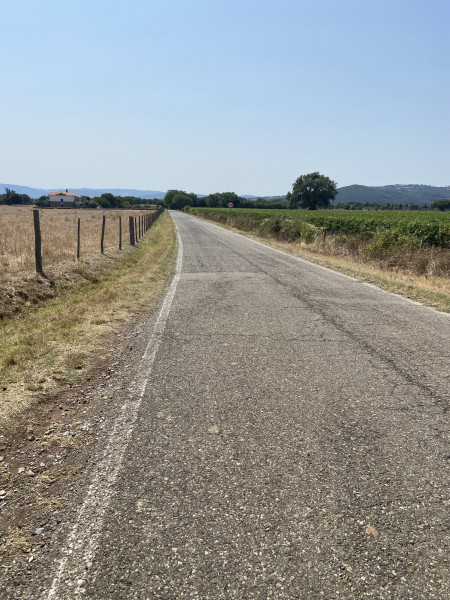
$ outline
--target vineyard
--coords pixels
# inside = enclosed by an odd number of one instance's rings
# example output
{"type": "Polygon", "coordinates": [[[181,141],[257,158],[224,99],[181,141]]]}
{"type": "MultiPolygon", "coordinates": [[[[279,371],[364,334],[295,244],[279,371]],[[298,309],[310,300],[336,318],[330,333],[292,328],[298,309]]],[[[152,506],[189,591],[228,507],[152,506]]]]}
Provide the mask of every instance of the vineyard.
{"type": "Polygon", "coordinates": [[[359,262],[372,262],[382,268],[428,276],[432,275],[441,278],[448,278],[450,274],[450,213],[435,211],[402,211],[288,210],[208,208],[187,208],[189,213],[262,236],[282,241],[306,245],[310,251],[318,254],[349,257],[359,262]]]}
{"type": "MultiPolygon", "coordinates": [[[[262,234],[267,233],[288,241],[305,238],[306,243],[320,233],[335,233],[351,235],[360,234],[368,234],[367,238],[373,238],[377,235],[381,235],[393,245],[430,246],[446,248],[450,247],[450,213],[435,211],[424,212],[410,211],[371,211],[319,210],[315,211],[301,210],[237,209],[233,209],[231,215],[233,225],[244,230],[259,230],[262,234]]],[[[223,208],[190,208],[189,212],[219,222],[229,222],[231,210],[223,208]]]]}

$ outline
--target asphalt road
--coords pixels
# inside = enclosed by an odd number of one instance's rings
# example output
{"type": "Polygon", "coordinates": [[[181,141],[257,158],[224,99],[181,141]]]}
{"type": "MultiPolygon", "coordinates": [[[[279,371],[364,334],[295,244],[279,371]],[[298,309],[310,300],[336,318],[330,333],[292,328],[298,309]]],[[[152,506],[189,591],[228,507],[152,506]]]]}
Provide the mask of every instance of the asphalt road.
{"type": "Polygon", "coordinates": [[[181,241],[176,275],[154,327],[143,361],[143,374],[134,391],[111,442],[93,473],[84,501],[49,573],[50,584],[42,596],[49,599],[245,599],[449,599],[448,472],[449,316],[272,249],[184,214],[173,213],[181,241]]]}

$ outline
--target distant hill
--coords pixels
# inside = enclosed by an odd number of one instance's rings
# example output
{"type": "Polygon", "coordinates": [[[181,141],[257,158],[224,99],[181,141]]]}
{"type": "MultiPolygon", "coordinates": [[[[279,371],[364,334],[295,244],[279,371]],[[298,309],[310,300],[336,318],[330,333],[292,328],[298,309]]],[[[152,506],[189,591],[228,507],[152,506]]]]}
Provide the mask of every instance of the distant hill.
{"type": "Polygon", "coordinates": [[[163,199],[166,193],[162,191],[140,190],[134,189],[101,189],[79,188],[71,188],[70,191],[77,194],[91,197],[100,196],[104,193],[110,193],[116,196],[131,196],[138,197],[144,199],[163,199]]]}
{"type": "MultiPolygon", "coordinates": [[[[104,193],[110,193],[116,196],[132,196],[147,199],[163,199],[165,195],[165,192],[159,191],[128,189],[119,189],[121,188],[109,189],[75,188],[68,188],[72,193],[92,198],[98,196],[104,193]]],[[[0,184],[0,194],[5,193],[5,187],[12,189],[19,194],[26,194],[35,199],[48,194],[49,192],[62,190],[66,189],[66,186],[47,189],[37,188],[33,188],[25,186],[10,184],[0,184]]]]}
{"type": "MultiPolygon", "coordinates": [[[[339,188],[334,203],[346,203],[350,202],[373,203],[416,204],[420,206],[430,203],[437,199],[450,198],[450,186],[445,187],[411,184],[393,184],[395,185],[377,186],[351,185],[339,188]]],[[[111,189],[103,188],[98,189],[88,188],[69,188],[69,192],[93,198],[104,193],[111,193],[116,196],[132,196],[147,199],[164,199],[165,191],[159,191],[115,188],[111,189]]],[[[5,193],[5,187],[15,190],[18,194],[26,194],[35,199],[52,191],[57,191],[66,187],[46,189],[10,184],[0,184],[0,194],[5,193]]],[[[285,196],[271,196],[266,199],[285,199],[285,196]]],[[[253,200],[259,197],[246,194],[245,198],[253,200]]]]}
{"type": "Polygon", "coordinates": [[[48,190],[37,188],[33,188],[25,186],[16,185],[10,184],[0,184],[0,194],[5,194],[5,188],[9,188],[19,194],[26,194],[32,198],[38,198],[43,195],[47,195],[50,190],[48,190]]]}
{"type": "Polygon", "coordinates": [[[437,199],[444,198],[450,198],[450,186],[444,187],[437,187],[425,185],[409,184],[393,184],[395,185],[377,186],[352,185],[339,188],[334,203],[349,203],[347,202],[374,203],[415,204],[420,206],[430,203],[437,199]]]}
{"type": "MultiPolygon", "coordinates": [[[[450,186],[444,187],[440,187],[416,184],[397,184],[382,186],[367,186],[354,184],[349,186],[338,188],[334,203],[347,203],[352,202],[376,204],[382,204],[386,203],[395,204],[415,204],[419,206],[428,205],[436,199],[450,198],[450,186]]],[[[262,198],[266,200],[277,200],[286,201],[286,195],[280,196],[263,196],[262,198]]],[[[254,200],[262,196],[249,196],[242,196],[247,199],[254,200]]]]}

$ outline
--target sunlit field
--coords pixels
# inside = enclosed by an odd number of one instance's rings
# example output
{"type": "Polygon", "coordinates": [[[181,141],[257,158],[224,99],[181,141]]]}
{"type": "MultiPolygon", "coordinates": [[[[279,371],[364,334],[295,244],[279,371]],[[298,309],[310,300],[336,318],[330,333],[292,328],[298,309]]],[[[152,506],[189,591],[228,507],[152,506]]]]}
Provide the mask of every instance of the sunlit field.
{"type": "Polygon", "coordinates": [[[349,235],[368,234],[372,241],[376,236],[383,241],[384,247],[408,245],[413,248],[427,246],[450,248],[450,212],[393,210],[389,211],[365,210],[354,211],[346,210],[279,210],[235,208],[231,212],[225,208],[189,208],[191,213],[222,222],[227,222],[231,219],[241,228],[256,229],[261,227],[271,234],[286,240],[292,241],[306,237],[314,237],[324,233],[349,235]]]}
{"type": "MultiPolygon", "coordinates": [[[[122,246],[129,245],[129,216],[137,217],[150,214],[148,210],[55,209],[40,209],[40,218],[42,237],[42,252],[44,269],[49,266],[58,264],[75,258],[77,250],[77,222],[80,217],[80,258],[100,252],[102,217],[106,215],[104,246],[105,250],[119,247],[119,216],[122,216],[122,246]]],[[[35,271],[34,245],[33,206],[1,206],[0,208],[0,275],[12,275],[30,273],[35,271]]]]}
{"type": "Polygon", "coordinates": [[[286,242],[303,245],[311,251],[325,255],[349,257],[364,264],[373,263],[387,270],[399,271],[448,279],[450,272],[450,212],[428,211],[400,211],[290,210],[247,209],[205,208],[188,208],[190,213],[266,237],[286,242]]]}

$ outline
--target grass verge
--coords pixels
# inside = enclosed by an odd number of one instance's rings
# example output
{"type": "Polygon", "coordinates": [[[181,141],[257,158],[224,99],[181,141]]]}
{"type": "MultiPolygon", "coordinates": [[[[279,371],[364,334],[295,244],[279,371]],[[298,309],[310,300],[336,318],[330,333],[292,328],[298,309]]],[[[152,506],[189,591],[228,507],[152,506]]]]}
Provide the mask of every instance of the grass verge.
{"type": "MultiPolygon", "coordinates": [[[[83,263],[82,268],[85,273],[71,289],[62,291],[57,297],[46,300],[44,304],[29,310],[24,309],[14,317],[4,319],[0,325],[2,343],[0,349],[0,430],[9,430],[17,424],[19,417],[30,405],[34,398],[56,393],[63,383],[74,382],[84,377],[102,351],[102,347],[108,337],[133,319],[144,309],[148,312],[154,309],[171,273],[176,253],[176,233],[170,214],[164,213],[135,248],[128,248],[118,256],[103,258],[103,263],[90,271],[89,262],[83,263]]],[[[72,269],[78,270],[80,265],[75,264],[72,269]]]]}
{"type": "Polygon", "coordinates": [[[309,248],[307,244],[299,242],[284,242],[270,237],[262,236],[246,231],[196,215],[197,218],[208,220],[219,226],[236,232],[265,244],[306,260],[349,275],[359,280],[374,284],[381,288],[414,300],[443,312],[450,312],[450,281],[446,278],[442,278],[433,276],[417,275],[413,273],[383,269],[375,264],[358,262],[350,256],[340,256],[326,253],[326,249],[319,246],[314,246],[314,250],[309,248]]]}

